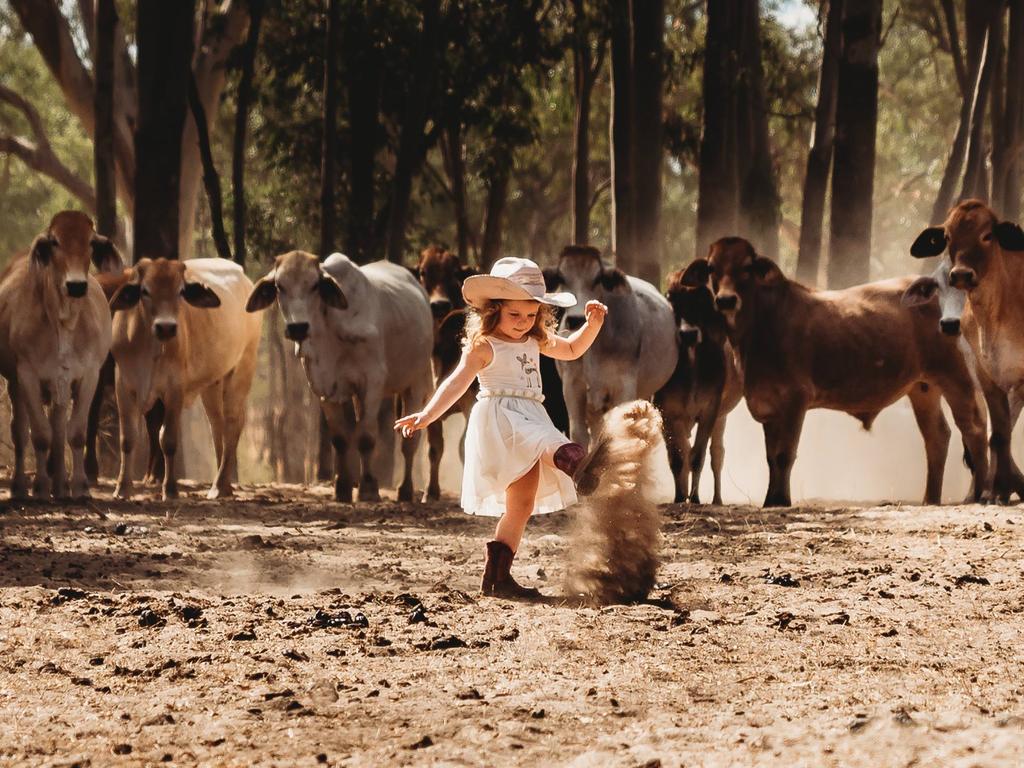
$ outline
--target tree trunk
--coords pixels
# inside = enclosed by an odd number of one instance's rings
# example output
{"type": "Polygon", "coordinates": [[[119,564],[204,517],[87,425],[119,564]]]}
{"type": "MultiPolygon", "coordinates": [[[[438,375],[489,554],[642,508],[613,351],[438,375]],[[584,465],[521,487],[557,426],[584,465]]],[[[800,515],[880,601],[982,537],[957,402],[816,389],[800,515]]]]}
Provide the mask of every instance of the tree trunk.
{"type": "Polygon", "coordinates": [[[997,211],[1007,220],[1018,222],[1021,212],[1021,175],[1023,171],[1021,157],[1024,141],[1024,98],[1020,86],[1024,81],[1024,0],[1010,0],[1010,8],[1006,82],[1008,86],[1006,94],[1006,127],[1004,133],[1006,148],[1001,177],[994,173],[994,184],[998,184],[1002,190],[1002,207],[997,211]]]}
{"type": "Polygon", "coordinates": [[[880,44],[882,0],[846,0],[838,78],[836,138],[834,151],[829,272],[829,287],[840,288],[867,282],[870,272],[873,191],[878,94],[878,56],[880,44]]]}
{"type": "Polygon", "coordinates": [[[470,244],[472,239],[466,191],[465,164],[463,153],[461,123],[454,119],[442,136],[442,147],[446,171],[451,184],[456,230],[457,254],[462,265],[470,265],[470,244]]]}
{"type": "Polygon", "coordinates": [[[95,115],[94,164],[97,207],[97,232],[112,238],[117,235],[116,206],[116,171],[114,153],[114,37],[117,20],[115,0],[97,0],[93,38],[95,46],[95,115]]]}
{"type": "Polygon", "coordinates": [[[985,120],[996,72],[1003,57],[1002,26],[1000,20],[1002,1],[998,0],[990,10],[986,15],[982,4],[977,3],[967,11],[967,20],[983,26],[987,41],[977,93],[971,117],[966,163],[960,197],[964,199],[974,197],[989,201],[989,192],[985,165],[986,151],[985,120]]]}
{"type": "Polygon", "coordinates": [[[485,227],[480,258],[480,271],[489,271],[494,262],[500,257],[503,219],[508,197],[511,169],[513,161],[512,156],[496,159],[496,168],[488,184],[485,227]]]}
{"type": "Polygon", "coordinates": [[[196,86],[195,79],[190,70],[188,95],[190,108],[195,122],[200,150],[200,155],[203,168],[203,178],[209,204],[212,235],[219,256],[231,261],[232,257],[223,221],[223,210],[219,176],[214,165],[210,144],[207,119],[196,86]]]}
{"type": "Polygon", "coordinates": [[[437,55],[440,8],[440,0],[424,0],[422,29],[418,43],[414,71],[403,115],[393,181],[387,240],[387,259],[394,263],[402,263],[406,248],[405,235],[414,179],[421,167],[425,154],[424,131],[428,117],[428,109],[437,80],[437,55]]]}
{"type": "Polygon", "coordinates": [[[781,201],[776,182],[771,152],[761,50],[760,17],[757,0],[743,0],[740,11],[740,46],[741,68],[738,96],[741,164],[739,207],[740,232],[753,242],[761,254],[777,260],[781,201]]]}
{"type": "Polygon", "coordinates": [[[252,91],[255,57],[257,52],[264,0],[249,0],[250,18],[250,27],[242,54],[241,76],[239,81],[233,140],[232,163],[233,210],[233,227],[234,255],[236,263],[244,266],[246,259],[245,233],[246,229],[246,210],[244,178],[248,120],[252,91]]]}
{"type": "Polygon", "coordinates": [[[632,11],[634,41],[633,50],[633,95],[634,101],[632,138],[633,142],[634,218],[634,233],[635,250],[630,260],[634,274],[656,286],[660,286],[661,258],[660,217],[662,188],[662,168],[664,155],[662,95],[663,88],[665,16],[663,0],[633,0],[632,11]]]}
{"type": "Polygon", "coordinates": [[[179,191],[181,168],[181,142],[188,104],[188,92],[191,70],[194,0],[167,3],[162,0],[139,0],[137,14],[139,96],[138,119],[135,135],[135,157],[136,163],[134,233],[134,262],[143,257],[177,258],[179,253],[179,191]]]}
{"type": "Polygon", "coordinates": [[[616,263],[623,269],[629,271],[636,250],[635,235],[634,187],[632,150],[633,146],[632,133],[633,95],[632,91],[633,53],[633,40],[631,10],[631,1],[617,0],[612,5],[611,49],[612,61],[610,127],[612,193],[611,210],[612,219],[611,236],[611,247],[616,263]]]}
{"type": "Polygon", "coordinates": [[[958,124],[950,154],[932,210],[931,222],[942,222],[953,203],[954,191],[961,180],[975,113],[984,106],[980,98],[981,84],[985,63],[988,58],[988,38],[987,9],[983,8],[981,0],[976,0],[967,6],[966,63],[968,88],[961,104],[958,124]]]}
{"type": "Polygon", "coordinates": [[[816,286],[820,260],[824,208],[835,135],[836,91],[841,40],[843,0],[825,0],[828,4],[822,60],[818,84],[818,100],[816,108],[814,132],[804,182],[796,280],[816,286]]]}
{"type": "Polygon", "coordinates": [[[987,178],[987,170],[982,165],[987,198],[995,211],[1002,211],[1004,206],[1004,186],[995,181],[1004,176],[1008,150],[1006,139],[1006,101],[1008,94],[1006,83],[1007,50],[1004,40],[1005,34],[1004,7],[993,20],[993,40],[997,43],[993,58],[992,82],[990,91],[991,137],[991,178],[987,178]]]}
{"type": "Polygon", "coordinates": [[[367,7],[361,3],[353,7],[357,12],[348,14],[343,34],[346,42],[344,46],[348,71],[360,75],[347,78],[351,143],[348,154],[351,164],[351,173],[349,189],[346,252],[356,263],[365,264],[378,257],[378,248],[373,227],[375,203],[375,159],[380,136],[379,114],[381,90],[381,66],[374,48],[365,44],[371,32],[366,21],[367,7]]]}
{"type": "Polygon", "coordinates": [[[591,96],[595,80],[592,70],[590,41],[586,19],[585,0],[573,0],[574,15],[573,20],[573,63],[575,104],[574,127],[574,147],[572,171],[572,220],[573,242],[579,244],[589,244],[590,195],[589,186],[589,125],[591,96]]]}
{"type": "Polygon", "coordinates": [[[737,9],[734,0],[708,3],[702,91],[703,121],[699,160],[698,205],[696,227],[696,257],[705,256],[711,243],[723,236],[736,234],[738,224],[739,180],[736,138],[737,113],[736,98],[736,61],[733,55],[737,37],[737,9]]]}

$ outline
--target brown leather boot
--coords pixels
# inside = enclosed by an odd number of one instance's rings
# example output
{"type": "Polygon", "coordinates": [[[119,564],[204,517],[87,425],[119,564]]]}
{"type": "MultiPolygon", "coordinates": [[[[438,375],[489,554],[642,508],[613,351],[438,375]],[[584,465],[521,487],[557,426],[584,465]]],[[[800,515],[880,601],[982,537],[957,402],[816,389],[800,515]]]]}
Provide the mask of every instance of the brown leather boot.
{"type": "Polygon", "coordinates": [[[562,445],[555,452],[553,456],[553,462],[556,467],[573,479],[578,495],[583,496],[589,495],[596,489],[597,481],[596,477],[587,476],[586,469],[593,454],[588,455],[587,451],[578,443],[571,442],[562,445]]]}
{"type": "Polygon", "coordinates": [[[542,596],[538,589],[524,587],[518,584],[510,574],[510,570],[514,557],[514,553],[506,543],[494,540],[487,543],[486,548],[486,559],[481,588],[482,595],[523,599],[535,599],[542,596]]]}

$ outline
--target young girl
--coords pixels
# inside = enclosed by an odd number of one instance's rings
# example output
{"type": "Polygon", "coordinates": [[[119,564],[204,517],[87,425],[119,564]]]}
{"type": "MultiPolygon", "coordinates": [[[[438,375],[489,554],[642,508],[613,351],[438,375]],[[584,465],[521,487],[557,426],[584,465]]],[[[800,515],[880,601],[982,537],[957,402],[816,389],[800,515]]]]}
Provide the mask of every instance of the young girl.
{"type": "Polygon", "coordinates": [[[572,478],[586,451],[557,430],[544,410],[538,352],[560,360],[576,360],[592,345],[603,323],[608,308],[597,300],[586,303],[586,323],[568,338],[554,334],[554,316],[550,306],[569,307],[578,303],[572,293],[546,293],[542,270],[531,260],[508,257],[497,260],[489,275],[468,277],[462,292],[471,309],[460,364],[440,386],[423,410],[395,421],[405,438],[439,418],[464,394],[476,376],[481,387],[470,416],[466,437],[462,505],[467,513],[500,517],[493,541],[488,542],[481,591],[487,595],[526,598],[539,597],[539,590],[520,586],[509,573],[529,516],[569,507],[577,498],[572,478]]]}

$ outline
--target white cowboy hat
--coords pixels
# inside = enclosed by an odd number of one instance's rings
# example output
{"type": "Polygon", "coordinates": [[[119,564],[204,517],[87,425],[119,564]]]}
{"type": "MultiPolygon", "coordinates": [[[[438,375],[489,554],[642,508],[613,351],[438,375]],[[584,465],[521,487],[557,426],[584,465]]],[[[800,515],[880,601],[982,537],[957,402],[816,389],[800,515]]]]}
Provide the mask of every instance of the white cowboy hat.
{"type": "Polygon", "coordinates": [[[536,263],[529,259],[514,257],[505,257],[496,261],[492,267],[490,274],[472,276],[465,279],[462,290],[463,296],[467,303],[476,307],[483,307],[488,300],[531,300],[565,308],[578,304],[576,297],[569,292],[547,293],[543,273],[536,263]]]}

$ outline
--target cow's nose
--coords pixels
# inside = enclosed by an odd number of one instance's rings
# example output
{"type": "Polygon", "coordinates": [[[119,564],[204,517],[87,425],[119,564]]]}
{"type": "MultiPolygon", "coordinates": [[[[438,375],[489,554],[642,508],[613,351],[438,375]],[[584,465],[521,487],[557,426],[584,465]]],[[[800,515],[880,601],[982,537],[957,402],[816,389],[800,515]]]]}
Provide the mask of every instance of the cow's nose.
{"type": "Polygon", "coordinates": [[[956,336],[960,334],[960,318],[942,318],[940,321],[940,328],[943,333],[950,336],[956,336]]]}
{"type": "Polygon", "coordinates": [[[964,267],[955,267],[950,271],[949,278],[950,283],[953,287],[960,288],[965,288],[974,287],[977,283],[976,273],[971,269],[964,267]]]}
{"type": "Polygon", "coordinates": [[[715,297],[715,302],[716,308],[722,311],[727,311],[734,310],[737,305],[737,296],[734,294],[720,294],[715,297]]]}
{"type": "Polygon", "coordinates": [[[285,330],[285,335],[287,339],[297,342],[301,342],[307,338],[309,330],[309,322],[296,322],[294,323],[288,323],[285,330]]]}
{"type": "Polygon", "coordinates": [[[577,330],[583,326],[585,319],[583,316],[573,315],[565,318],[566,327],[571,331],[577,330]]]}
{"type": "Polygon", "coordinates": [[[689,327],[685,328],[680,328],[679,334],[679,338],[682,345],[688,347],[696,345],[699,340],[699,330],[694,327],[689,327]]]}
{"type": "Polygon", "coordinates": [[[447,299],[438,299],[430,302],[432,314],[434,318],[439,319],[447,315],[452,310],[452,303],[447,299]]]}
{"type": "Polygon", "coordinates": [[[177,330],[177,323],[173,321],[156,321],[153,325],[154,332],[158,340],[165,341],[175,337],[177,330]]]}
{"type": "Polygon", "coordinates": [[[80,298],[85,296],[87,291],[87,281],[72,281],[68,280],[65,284],[69,296],[73,298],[80,298]]]}

